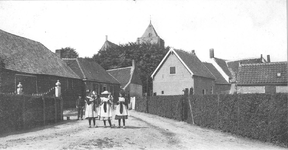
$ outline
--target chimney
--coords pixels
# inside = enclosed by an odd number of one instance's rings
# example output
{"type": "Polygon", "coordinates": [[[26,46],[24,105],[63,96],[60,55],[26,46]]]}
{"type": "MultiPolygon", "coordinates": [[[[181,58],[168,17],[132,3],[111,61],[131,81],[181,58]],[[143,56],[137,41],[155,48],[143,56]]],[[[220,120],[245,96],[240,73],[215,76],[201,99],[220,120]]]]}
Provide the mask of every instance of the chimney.
{"type": "Polygon", "coordinates": [[[106,34],[106,41],[108,41],[108,36],[106,34]]]}
{"type": "Polygon", "coordinates": [[[267,63],[270,63],[270,55],[267,55],[267,63]]]}
{"type": "Polygon", "coordinates": [[[62,50],[56,50],[55,52],[58,57],[61,58],[62,58],[62,50]]]}
{"type": "Polygon", "coordinates": [[[190,52],[194,55],[196,55],[195,50],[193,50],[190,52]]]}
{"type": "Polygon", "coordinates": [[[210,58],[214,58],[214,49],[212,47],[210,50],[210,58]]]}

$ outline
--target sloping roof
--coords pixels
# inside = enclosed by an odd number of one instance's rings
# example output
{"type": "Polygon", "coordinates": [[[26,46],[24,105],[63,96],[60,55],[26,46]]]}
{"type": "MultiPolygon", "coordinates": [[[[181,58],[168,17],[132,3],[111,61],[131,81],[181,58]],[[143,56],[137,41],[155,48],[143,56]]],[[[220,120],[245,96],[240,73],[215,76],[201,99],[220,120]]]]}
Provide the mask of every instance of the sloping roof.
{"type": "Polygon", "coordinates": [[[227,64],[228,66],[232,71],[237,73],[238,72],[239,64],[246,64],[259,63],[263,63],[262,58],[251,58],[247,59],[244,59],[232,61],[227,61],[227,64]]]}
{"type": "Polygon", "coordinates": [[[93,81],[107,83],[119,84],[119,82],[111,76],[108,72],[96,62],[91,60],[87,60],[82,58],[63,58],[63,61],[65,61],[69,67],[83,79],[85,78],[89,81],[93,81]]]}
{"type": "Polygon", "coordinates": [[[55,54],[48,49],[42,44],[40,43],[26,38],[11,34],[0,29],[0,57],[5,58],[5,68],[16,71],[34,74],[42,74],[59,76],[63,77],[76,78],[80,77],[75,73],[55,54]]]}
{"type": "Polygon", "coordinates": [[[202,63],[209,69],[209,70],[213,75],[215,78],[215,83],[218,84],[229,84],[221,74],[214,66],[213,64],[205,62],[202,63]]]}
{"type": "Polygon", "coordinates": [[[111,48],[118,48],[119,46],[118,45],[111,42],[107,40],[106,40],[100,50],[103,51],[104,51],[111,48]]]}
{"type": "Polygon", "coordinates": [[[150,21],[150,23],[146,29],[143,35],[141,36],[144,37],[156,37],[154,36],[158,37],[158,35],[156,31],[151,23],[150,21]]]}
{"type": "Polygon", "coordinates": [[[241,64],[239,67],[238,75],[237,77],[237,81],[238,85],[254,85],[273,84],[283,84],[287,85],[287,79],[288,81],[287,74],[287,62],[274,62],[272,63],[267,63],[247,64],[241,64]],[[281,76],[277,76],[277,74],[279,75],[281,76]]]}
{"type": "Polygon", "coordinates": [[[232,77],[232,76],[228,68],[228,66],[226,62],[226,60],[218,58],[216,58],[214,57],[215,62],[217,63],[226,74],[227,75],[230,77],[232,77]]]}
{"type": "Polygon", "coordinates": [[[131,71],[132,67],[127,67],[123,68],[120,68],[107,70],[107,72],[119,81],[121,85],[121,88],[124,88],[128,83],[131,77],[131,71]]]}
{"type": "Polygon", "coordinates": [[[154,71],[152,75],[151,74],[152,79],[156,73],[160,68],[165,61],[171,53],[175,53],[178,58],[181,62],[192,75],[208,78],[212,79],[216,79],[214,77],[201,61],[198,58],[195,54],[193,54],[186,52],[182,50],[175,50],[171,48],[167,53],[160,63],[154,71]]]}
{"type": "Polygon", "coordinates": [[[129,67],[128,67],[113,69],[107,70],[107,72],[119,81],[121,85],[121,88],[126,88],[129,83],[133,83],[135,84],[142,85],[142,84],[138,71],[139,70],[135,67],[133,71],[133,66],[129,67]]]}

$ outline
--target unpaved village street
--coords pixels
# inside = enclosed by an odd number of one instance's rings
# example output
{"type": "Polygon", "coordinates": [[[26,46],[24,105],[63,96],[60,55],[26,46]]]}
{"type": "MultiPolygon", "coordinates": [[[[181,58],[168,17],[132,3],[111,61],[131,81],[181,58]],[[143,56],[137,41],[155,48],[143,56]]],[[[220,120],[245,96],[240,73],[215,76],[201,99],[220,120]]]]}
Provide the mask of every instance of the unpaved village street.
{"type": "MultiPolygon", "coordinates": [[[[75,116],[72,116],[71,120],[66,120],[55,125],[50,125],[22,132],[5,135],[0,137],[0,149],[6,149],[45,150],[79,150],[94,149],[137,150],[163,149],[198,150],[250,150],[277,150],[286,149],[266,143],[262,143],[257,141],[239,137],[213,130],[205,129],[185,123],[149,114],[130,111],[130,115],[126,123],[126,129],[120,128],[103,128],[103,121],[97,121],[98,128],[88,128],[88,120],[81,120],[77,121],[75,116]]],[[[114,119],[111,123],[117,125],[117,123],[114,119]]]]}

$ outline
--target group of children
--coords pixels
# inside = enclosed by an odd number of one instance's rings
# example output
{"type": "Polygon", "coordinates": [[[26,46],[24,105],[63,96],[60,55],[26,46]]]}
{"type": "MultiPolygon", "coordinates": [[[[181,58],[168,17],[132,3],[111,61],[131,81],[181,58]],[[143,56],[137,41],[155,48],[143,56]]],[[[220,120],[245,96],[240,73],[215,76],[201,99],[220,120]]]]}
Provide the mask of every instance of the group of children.
{"type": "MultiPolygon", "coordinates": [[[[96,123],[96,119],[103,120],[104,126],[106,129],[106,121],[108,121],[110,127],[112,127],[111,121],[112,117],[112,111],[114,110],[113,99],[113,98],[110,92],[106,91],[102,92],[99,98],[96,92],[89,92],[88,90],[84,102],[80,95],[76,102],[76,108],[78,108],[78,121],[81,118],[83,121],[83,108],[85,108],[85,118],[88,119],[89,124],[89,128],[91,128],[91,121],[93,121],[94,128],[95,127],[97,127],[96,123]]],[[[115,120],[118,120],[119,128],[121,127],[121,120],[123,120],[123,128],[125,128],[125,119],[128,119],[128,110],[127,105],[125,102],[124,93],[122,92],[120,93],[119,94],[119,98],[116,104],[115,115],[115,120]]]]}

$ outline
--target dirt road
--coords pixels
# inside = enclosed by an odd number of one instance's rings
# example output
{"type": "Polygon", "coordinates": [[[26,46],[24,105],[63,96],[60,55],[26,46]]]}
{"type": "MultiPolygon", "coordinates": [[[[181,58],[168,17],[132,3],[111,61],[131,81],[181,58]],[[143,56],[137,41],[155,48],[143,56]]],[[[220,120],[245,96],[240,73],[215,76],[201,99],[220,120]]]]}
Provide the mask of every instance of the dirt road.
{"type": "MultiPolygon", "coordinates": [[[[185,123],[148,114],[131,111],[129,118],[126,124],[126,129],[120,128],[103,128],[103,122],[97,120],[98,128],[88,128],[88,120],[81,120],[77,121],[75,116],[72,117],[70,121],[64,121],[55,125],[47,126],[19,133],[16,133],[0,137],[0,149],[9,149],[46,150],[79,150],[94,149],[137,150],[163,149],[179,150],[187,150],[191,149],[198,150],[212,150],[216,149],[223,150],[275,150],[285,149],[266,143],[262,143],[257,141],[241,138],[228,134],[212,130],[205,129],[185,123]]],[[[117,123],[114,119],[112,123],[117,124],[117,123]]]]}

